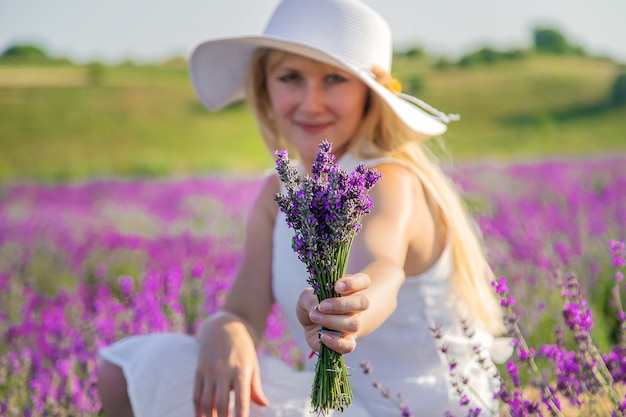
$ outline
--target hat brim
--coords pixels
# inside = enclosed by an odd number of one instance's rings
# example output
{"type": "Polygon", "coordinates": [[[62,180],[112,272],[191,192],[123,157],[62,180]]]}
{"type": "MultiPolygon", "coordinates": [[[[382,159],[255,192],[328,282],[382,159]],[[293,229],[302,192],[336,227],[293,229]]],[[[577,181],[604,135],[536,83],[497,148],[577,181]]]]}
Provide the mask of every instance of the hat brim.
{"type": "Polygon", "coordinates": [[[421,109],[399,97],[376,81],[371,74],[371,69],[354,68],[346,64],[339,58],[308,45],[269,36],[249,36],[211,40],[200,44],[192,52],[189,62],[190,77],[196,94],[205,107],[211,110],[217,110],[233,102],[244,99],[244,79],[248,64],[258,48],[272,48],[303,56],[341,68],[353,74],[362,81],[376,94],[385,101],[400,119],[413,131],[429,136],[443,135],[447,128],[445,124],[421,109]]]}

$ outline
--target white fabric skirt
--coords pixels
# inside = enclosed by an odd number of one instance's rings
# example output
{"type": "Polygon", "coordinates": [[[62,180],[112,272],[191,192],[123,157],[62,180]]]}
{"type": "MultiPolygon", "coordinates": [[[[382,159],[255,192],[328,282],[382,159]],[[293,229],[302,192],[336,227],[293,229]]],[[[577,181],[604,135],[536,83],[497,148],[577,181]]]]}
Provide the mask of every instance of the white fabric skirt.
{"type": "MultiPolygon", "coordinates": [[[[156,333],[129,337],[98,351],[102,358],[122,368],[126,379],[128,393],[135,417],[194,417],[193,390],[199,344],[196,338],[185,334],[169,333],[156,333]]],[[[313,373],[296,371],[278,358],[268,357],[259,357],[263,389],[270,402],[269,407],[260,407],[251,403],[251,417],[309,417],[317,414],[311,412],[310,393],[313,373]]],[[[370,417],[368,412],[357,399],[340,415],[351,417],[370,417]]]]}

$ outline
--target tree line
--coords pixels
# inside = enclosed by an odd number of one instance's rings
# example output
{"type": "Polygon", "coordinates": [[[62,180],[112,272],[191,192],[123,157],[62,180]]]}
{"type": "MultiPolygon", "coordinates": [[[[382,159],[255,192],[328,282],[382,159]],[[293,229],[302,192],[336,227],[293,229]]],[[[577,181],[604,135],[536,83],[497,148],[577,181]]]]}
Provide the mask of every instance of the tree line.
{"type": "MultiPolygon", "coordinates": [[[[531,48],[515,48],[508,50],[500,51],[487,46],[461,56],[456,62],[444,57],[440,57],[434,61],[433,65],[436,69],[443,70],[454,67],[465,68],[480,65],[488,65],[500,62],[522,59],[534,54],[541,54],[579,56],[588,56],[584,48],[571,42],[559,31],[553,28],[535,28],[532,33],[533,42],[531,48]]],[[[68,58],[51,58],[42,47],[30,44],[16,44],[7,48],[0,56],[0,63],[33,64],[73,64],[68,58]]],[[[611,104],[620,106],[626,105],[626,67],[617,76],[612,88],[611,104]]],[[[423,57],[427,55],[423,48],[414,46],[402,51],[396,51],[394,55],[409,58],[423,57]]],[[[417,94],[423,87],[423,80],[417,75],[408,81],[408,89],[417,94]]],[[[102,64],[95,62],[88,65],[96,75],[101,75],[103,68],[102,64]]]]}

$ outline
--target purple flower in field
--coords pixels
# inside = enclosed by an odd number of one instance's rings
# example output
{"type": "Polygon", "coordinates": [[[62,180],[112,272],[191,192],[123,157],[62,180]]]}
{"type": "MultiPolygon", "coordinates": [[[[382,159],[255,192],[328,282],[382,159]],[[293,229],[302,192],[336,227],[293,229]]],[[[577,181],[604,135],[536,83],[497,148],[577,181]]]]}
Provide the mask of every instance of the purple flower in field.
{"type": "MultiPolygon", "coordinates": [[[[97,415],[100,407],[95,390],[95,350],[124,335],[172,329],[188,319],[190,332],[200,316],[216,311],[221,306],[240,259],[240,225],[262,183],[257,179],[232,181],[219,176],[170,181],[100,180],[78,184],[4,183],[0,203],[0,252],[4,255],[0,281],[0,325],[4,332],[5,354],[0,356],[0,393],[0,416],[11,412],[22,415],[26,406],[33,415],[54,415],[60,407],[72,415],[97,415]],[[201,263],[207,266],[201,281],[186,280],[179,290],[167,282],[170,269],[180,266],[187,276],[194,277],[193,266],[201,263]],[[116,277],[123,271],[137,280],[127,303],[120,303],[116,294],[123,292],[116,277]],[[71,375],[68,370],[57,370],[60,358],[71,359],[76,375],[61,382],[61,375],[71,375]],[[185,317],[171,309],[172,302],[185,305],[185,317]],[[54,284],[58,281],[71,284],[62,295],[54,284]],[[184,234],[183,225],[193,225],[193,237],[184,234]],[[23,403],[14,400],[25,393],[29,394],[23,403]],[[99,284],[110,287],[114,292],[101,290],[99,284]],[[143,276],[155,275],[144,282],[143,276]]],[[[585,389],[597,389],[592,378],[594,362],[600,371],[603,361],[616,384],[626,384],[626,317],[616,297],[611,303],[604,296],[606,265],[612,265],[614,292],[623,299],[624,247],[622,240],[612,240],[610,253],[595,243],[626,234],[626,166],[624,157],[525,164],[457,166],[456,176],[463,184],[463,190],[482,196],[490,209],[477,214],[493,266],[510,278],[502,293],[515,298],[517,314],[507,312],[507,323],[521,319],[521,327],[533,331],[544,317],[555,317],[563,312],[563,303],[555,303],[549,291],[557,286],[550,273],[558,266],[582,276],[579,289],[574,282],[564,294],[580,307],[571,309],[572,321],[583,320],[586,307],[599,313],[597,336],[608,349],[601,361],[593,361],[585,331],[576,332],[580,339],[569,340],[569,328],[555,330],[555,344],[537,348],[541,370],[554,383],[541,392],[542,413],[554,404],[560,409],[559,397],[576,405],[589,397],[580,393],[585,389]],[[605,326],[616,318],[619,322],[615,334],[605,326]],[[590,294],[586,306],[577,302],[582,292],[590,294]]],[[[524,398],[525,388],[501,394],[501,409],[504,415],[525,416],[537,405],[524,398]]],[[[294,341],[282,337],[270,340],[268,353],[297,361],[294,341]]],[[[624,416],[626,405],[621,392],[603,415],[624,416]]],[[[281,326],[273,310],[266,337],[280,336],[281,326]]],[[[530,348],[519,338],[517,367],[528,366],[533,359],[519,360],[530,348]]],[[[349,187],[367,183],[368,179],[355,176],[345,182],[349,187]]],[[[339,204],[335,197],[319,209],[334,210],[339,204]]],[[[543,384],[539,376],[530,384],[543,384]]]]}
{"type": "Polygon", "coordinates": [[[512,296],[508,296],[506,297],[502,297],[500,303],[501,307],[511,307],[515,305],[516,303],[516,301],[514,297],[512,296]]]}
{"type": "Polygon", "coordinates": [[[505,277],[498,277],[496,280],[492,281],[491,285],[495,288],[496,293],[500,295],[508,294],[509,292],[509,288],[507,284],[507,281],[505,277]]]}
{"type": "Polygon", "coordinates": [[[371,374],[373,371],[372,365],[367,361],[364,360],[360,362],[360,365],[365,375],[366,374],[371,374]]]}
{"type": "Polygon", "coordinates": [[[118,279],[118,281],[120,288],[121,293],[124,298],[130,298],[132,294],[134,285],[134,281],[133,281],[132,277],[122,275],[118,279]]]}
{"type": "Polygon", "coordinates": [[[59,359],[56,364],[56,370],[62,381],[66,380],[70,374],[72,370],[72,361],[69,359],[59,359]]]}
{"type": "Polygon", "coordinates": [[[390,390],[389,388],[382,388],[381,392],[381,396],[382,394],[383,398],[390,399],[394,396],[393,395],[390,390]]]}
{"type": "Polygon", "coordinates": [[[622,417],[626,415],[626,395],[625,395],[622,401],[619,402],[618,405],[617,409],[612,412],[611,417],[622,417]]]}
{"type": "Polygon", "coordinates": [[[430,329],[431,333],[435,339],[442,339],[443,337],[443,331],[441,326],[439,323],[435,323],[430,329]]]}
{"type": "Polygon", "coordinates": [[[615,346],[608,354],[603,356],[603,359],[613,378],[617,383],[626,383],[626,348],[619,346],[615,346]]]}
{"type": "Polygon", "coordinates": [[[169,299],[173,300],[178,298],[184,279],[184,275],[182,267],[179,264],[170,268],[166,273],[164,283],[164,288],[165,296],[169,299]]]}
{"type": "Polygon", "coordinates": [[[523,349],[525,348],[520,348],[519,351],[519,356],[520,360],[525,361],[527,361],[535,357],[536,352],[535,349],[530,348],[529,350],[523,349]]]}
{"type": "Polygon", "coordinates": [[[205,272],[205,264],[200,262],[195,264],[194,264],[190,271],[190,274],[192,278],[197,279],[202,278],[205,272]]]}
{"type": "Polygon", "coordinates": [[[278,340],[284,337],[286,333],[285,323],[284,322],[277,307],[274,307],[272,313],[268,319],[267,322],[265,334],[265,337],[271,340],[278,340]]]}
{"type": "Polygon", "coordinates": [[[512,393],[504,391],[499,394],[500,399],[506,404],[508,405],[508,409],[509,415],[514,416],[525,416],[536,415],[537,411],[539,411],[539,403],[525,399],[522,392],[516,390],[512,393]]]}
{"type": "Polygon", "coordinates": [[[580,304],[573,302],[566,302],[563,311],[563,316],[567,325],[573,330],[587,331],[593,326],[593,322],[591,312],[588,308],[584,308],[585,304],[580,305],[580,304]]]}
{"type": "Polygon", "coordinates": [[[519,387],[520,383],[519,375],[519,371],[515,363],[510,361],[506,363],[506,368],[508,373],[514,385],[514,386],[519,387]]]}
{"type": "Polygon", "coordinates": [[[622,241],[617,241],[611,240],[610,245],[611,253],[613,261],[613,265],[618,268],[626,265],[626,244],[622,241]]]}
{"type": "Polygon", "coordinates": [[[570,259],[573,254],[568,244],[564,242],[560,241],[561,242],[556,242],[554,245],[554,249],[560,260],[562,265],[567,265],[570,260],[570,259]]]}

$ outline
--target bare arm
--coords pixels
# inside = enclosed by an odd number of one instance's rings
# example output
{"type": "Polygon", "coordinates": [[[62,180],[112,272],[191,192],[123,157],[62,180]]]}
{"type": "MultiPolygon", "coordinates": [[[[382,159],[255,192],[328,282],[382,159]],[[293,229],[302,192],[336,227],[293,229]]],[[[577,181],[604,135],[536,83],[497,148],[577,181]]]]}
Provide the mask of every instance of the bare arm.
{"type": "Polygon", "coordinates": [[[246,235],[242,262],[224,305],[222,313],[209,318],[203,322],[199,332],[200,348],[194,390],[194,400],[196,416],[224,417],[229,416],[230,391],[235,391],[235,417],[248,417],[251,399],[261,405],[269,404],[261,388],[258,360],[255,347],[263,335],[267,318],[273,303],[271,288],[271,268],[273,227],[277,211],[273,196],[277,189],[278,179],[275,175],[265,181],[249,217],[246,229],[246,235]]]}
{"type": "Polygon", "coordinates": [[[273,196],[279,190],[279,181],[277,176],[273,175],[267,179],[259,195],[256,206],[248,221],[242,261],[236,277],[225,301],[223,309],[237,315],[247,324],[255,343],[259,342],[263,335],[267,318],[274,302],[271,287],[273,235],[273,230],[278,208],[273,196]]]}
{"type": "Polygon", "coordinates": [[[442,229],[428,205],[421,184],[413,172],[398,165],[386,164],[377,167],[382,175],[380,182],[370,191],[375,204],[373,211],[364,217],[362,230],[355,239],[351,251],[349,270],[358,272],[340,279],[335,287],[342,297],[326,300],[316,307],[317,302],[310,292],[304,292],[298,301],[298,318],[305,328],[309,345],[315,349],[318,345],[317,330],[322,326],[344,332],[341,338],[331,334],[323,335],[322,342],[341,353],[351,352],[356,345],[356,338],[369,334],[383,323],[395,310],[398,292],[406,276],[405,271],[420,272],[428,268],[440,254],[439,235],[442,229]],[[418,258],[419,262],[407,262],[407,253],[411,253],[411,258],[418,258]]]}

